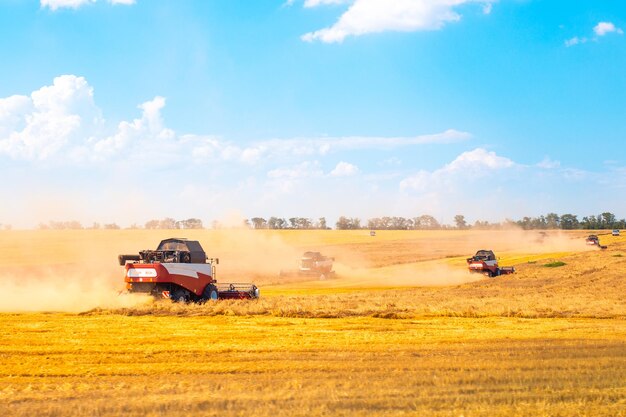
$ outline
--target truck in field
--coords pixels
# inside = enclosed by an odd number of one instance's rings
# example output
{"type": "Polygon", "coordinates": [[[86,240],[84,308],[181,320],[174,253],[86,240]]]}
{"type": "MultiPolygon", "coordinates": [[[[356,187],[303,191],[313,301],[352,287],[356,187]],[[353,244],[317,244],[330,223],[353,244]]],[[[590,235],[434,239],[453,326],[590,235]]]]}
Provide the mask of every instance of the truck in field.
{"type": "Polygon", "coordinates": [[[124,266],[126,287],[127,292],[148,294],[158,298],[170,299],[175,302],[205,302],[209,300],[226,299],[254,299],[259,297],[259,289],[253,283],[218,283],[216,279],[216,265],[220,263],[218,258],[207,258],[206,253],[198,241],[181,238],[171,238],[161,241],[156,250],[141,250],[138,255],[119,255],[118,260],[120,265],[124,266]]]}

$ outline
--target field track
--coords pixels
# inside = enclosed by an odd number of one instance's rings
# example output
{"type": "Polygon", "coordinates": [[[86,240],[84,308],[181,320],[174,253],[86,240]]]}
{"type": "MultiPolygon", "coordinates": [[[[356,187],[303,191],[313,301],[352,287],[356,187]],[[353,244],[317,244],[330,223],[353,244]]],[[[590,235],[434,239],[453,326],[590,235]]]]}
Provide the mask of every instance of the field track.
{"type": "Polygon", "coordinates": [[[115,298],[121,279],[114,255],[155,246],[164,233],[157,231],[0,232],[0,279],[13,295],[0,302],[0,325],[4,332],[0,342],[0,415],[174,415],[267,416],[318,415],[550,416],[626,416],[626,237],[600,236],[607,251],[591,250],[579,244],[584,232],[544,236],[529,232],[381,232],[373,239],[365,232],[263,232],[187,231],[186,237],[200,239],[211,256],[221,257],[221,280],[237,277],[252,278],[262,286],[262,299],[257,302],[222,302],[198,307],[115,298]],[[337,280],[281,281],[275,271],[288,267],[303,249],[319,249],[337,258],[337,280]],[[464,271],[464,258],[480,247],[494,249],[501,257],[501,263],[518,267],[516,275],[493,279],[471,276],[464,271]],[[566,265],[549,269],[545,264],[560,259],[566,265]]]}

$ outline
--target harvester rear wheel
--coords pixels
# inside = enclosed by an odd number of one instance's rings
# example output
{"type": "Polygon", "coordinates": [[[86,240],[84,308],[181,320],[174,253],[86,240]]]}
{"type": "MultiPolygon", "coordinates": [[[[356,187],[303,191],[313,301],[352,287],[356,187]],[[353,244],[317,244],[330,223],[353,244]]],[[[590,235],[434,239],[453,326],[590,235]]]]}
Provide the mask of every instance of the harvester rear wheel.
{"type": "Polygon", "coordinates": [[[218,292],[216,286],[212,284],[210,284],[205,287],[202,296],[203,301],[214,301],[218,299],[218,292]]]}

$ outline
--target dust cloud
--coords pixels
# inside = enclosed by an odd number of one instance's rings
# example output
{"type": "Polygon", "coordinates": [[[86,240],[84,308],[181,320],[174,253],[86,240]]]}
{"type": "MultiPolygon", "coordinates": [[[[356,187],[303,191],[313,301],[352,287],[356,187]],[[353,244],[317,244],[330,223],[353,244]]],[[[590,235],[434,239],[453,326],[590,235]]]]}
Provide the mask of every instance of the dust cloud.
{"type": "MultiPolygon", "coordinates": [[[[404,239],[395,232],[394,239],[384,240],[385,232],[381,232],[374,238],[364,244],[332,245],[326,248],[327,254],[337,259],[334,266],[336,278],[315,283],[317,278],[306,278],[283,280],[283,284],[293,289],[300,288],[364,288],[438,286],[459,285],[486,279],[482,274],[470,274],[465,264],[465,258],[472,256],[478,249],[492,249],[499,256],[515,258],[520,255],[537,255],[568,252],[580,252],[598,249],[587,245],[584,241],[585,232],[539,231],[526,231],[515,227],[507,230],[485,231],[446,231],[433,233],[426,231],[423,236],[413,239],[410,231],[404,239]]],[[[502,266],[514,266],[504,263],[500,262],[502,266]]]]}
{"type": "Polygon", "coordinates": [[[559,230],[551,231],[527,231],[520,228],[511,228],[506,230],[492,231],[481,231],[467,235],[466,241],[474,245],[477,249],[493,249],[494,251],[534,253],[573,252],[578,251],[593,250],[593,247],[588,247],[585,242],[580,233],[567,233],[559,230]]]}
{"type": "Polygon", "coordinates": [[[134,307],[151,301],[150,297],[138,295],[120,295],[121,282],[113,283],[110,278],[90,271],[87,266],[81,267],[56,267],[52,266],[44,268],[28,268],[0,275],[0,280],[7,295],[0,304],[0,312],[80,312],[98,307],[109,308],[125,308],[134,307]]]}
{"type": "MultiPolygon", "coordinates": [[[[0,303],[0,312],[78,312],[98,308],[119,308],[132,307],[152,301],[151,297],[136,295],[120,294],[124,288],[124,269],[117,264],[117,254],[135,254],[144,249],[155,249],[161,240],[176,235],[181,231],[159,230],[108,231],[82,231],[14,231],[10,233],[14,238],[0,239],[0,280],[7,295],[0,303]]],[[[268,282],[277,278],[281,269],[294,268],[301,252],[273,234],[241,229],[222,230],[187,230],[183,232],[187,238],[199,240],[209,257],[220,257],[216,278],[220,282],[268,282]]]]}
{"type": "Polygon", "coordinates": [[[156,248],[160,240],[182,234],[187,238],[200,241],[209,257],[220,257],[216,278],[220,282],[253,282],[260,286],[297,289],[318,288],[377,288],[457,285],[484,279],[481,274],[470,274],[464,264],[464,258],[473,255],[477,249],[493,249],[499,257],[523,254],[595,250],[584,243],[584,232],[531,232],[519,230],[493,231],[452,231],[413,233],[382,232],[370,240],[368,231],[363,231],[364,237],[321,231],[306,232],[285,230],[278,233],[268,230],[223,229],[173,231],[169,230],[71,231],[17,231],[0,233],[0,280],[5,291],[0,307],[1,312],[50,311],[77,312],[97,308],[120,308],[137,306],[151,301],[150,297],[117,295],[124,288],[123,267],[117,265],[117,254],[134,254],[143,249],[156,248]],[[316,277],[280,278],[281,270],[297,271],[299,258],[305,250],[314,250],[335,258],[336,278],[321,281],[316,277]]]}
{"type": "Polygon", "coordinates": [[[336,269],[338,278],[337,284],[343,286],[372,288],[377,287],[406,287],[429,286],[444,286],[457,285],[484,279],[481,274],[470,274],[466,268],[454,268],[439,261],[433,261],[416,264],[408,264],[377,268],[359,269],[348,268],[342,265],[337,265],[336,269]]]}
{"type": "Polygon", "coordinates": [[[219,257],[220,263],[218,267],[218,280],[224,282],[239,282],[278,276],[279,271],[297,268],[296,263],[302,253],[298,248],[288,244],[278,235],[267,231],[239,229],[208,232],[205,237],[197,236],[209,257],[219,257]]]}

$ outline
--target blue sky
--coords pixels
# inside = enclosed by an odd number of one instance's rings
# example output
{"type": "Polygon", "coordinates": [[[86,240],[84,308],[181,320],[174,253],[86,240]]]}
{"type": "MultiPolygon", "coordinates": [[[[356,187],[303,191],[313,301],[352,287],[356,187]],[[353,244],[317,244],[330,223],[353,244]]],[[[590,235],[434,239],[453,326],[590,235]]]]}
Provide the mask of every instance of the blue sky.
{"type": "Polygon", "coordinates": [[[471,220],[497,220],[552,212],[587,215],[609,210],[625,218],[626,151],[626,4],[620,0],[275,0],[162,1],[158,0],[0,0],[0,164],[2,204],[0,222],[28,228],[42,221],[71,219],[128,224],[166,216],[224,220],[255,216],[360,217],[431,214],[446,223],[457,213],[471,220]]]}

